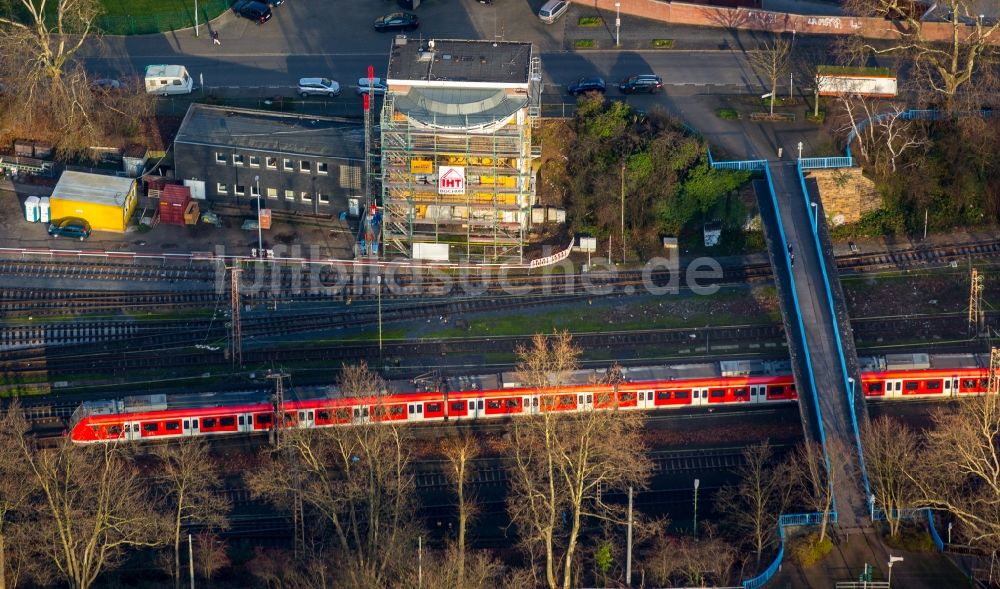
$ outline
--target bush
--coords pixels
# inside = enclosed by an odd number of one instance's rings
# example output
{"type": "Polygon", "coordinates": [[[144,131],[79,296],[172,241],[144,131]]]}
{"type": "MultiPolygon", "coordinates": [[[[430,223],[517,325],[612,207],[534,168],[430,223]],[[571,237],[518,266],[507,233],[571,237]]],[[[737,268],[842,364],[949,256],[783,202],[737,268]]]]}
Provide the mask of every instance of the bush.
{"type": "Polygon", "coordinates": [[[597,27],[603,25],[603,18],[591,16],[592,17],[581,17],[578,22],[578,26],[583,27],[597,27]]]}
{"type": "Polygon", "coordinates": [[[830,538],[826,537],[820,542],[818,533],[812,533],[794,542],[790,550],[792,557],[798,564],[804,568],[808,568],[815,565],[825,557],[833,548],[833,544],[830,538]]]}
{"type": "Polygon", "coordinates": [[[673,44],[673,39],[653,39],[651,43],[653,48],[662,49],[668,49],[672,48],[673,44]]]}
{"type": "Polygon", "coordinates": [[[594,40],[590,39],[578,39],[574,41],[575,48],[593,48],[595,44],[594,40]]]}
{"type": "Polygon", "coordinates": [[[735,120],[740,118],[739,113],[735,109],[729,108],[719,108],[716,112],[718,117],[725,120],[735,120]]]}
{"type": "Polygon", "coordinates": [[[904,523],[901,528],[898,536],[894,537],[885,535],[884,540],[889,547],[907,551],[918,552],[932,552],[937,549],[928,531],[921,525],[916,525],[912,523],[904,523]]]}

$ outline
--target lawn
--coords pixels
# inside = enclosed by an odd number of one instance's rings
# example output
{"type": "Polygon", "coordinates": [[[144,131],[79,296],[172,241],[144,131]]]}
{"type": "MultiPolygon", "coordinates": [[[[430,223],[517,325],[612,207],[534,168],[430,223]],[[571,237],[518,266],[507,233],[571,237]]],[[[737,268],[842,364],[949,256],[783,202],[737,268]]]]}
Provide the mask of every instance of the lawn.
{"type": "MultiPolygon", "coordinates": [[[[181,29],[192,28],[195,23],[195,0],[101,0],[106,13],[97,18],[97,26],[107,34],[122,35],[148,34],[181,29]]],[[[227,10],[230,4],[229,0],[197,0],[198,12],[198,22],[203,24],[227,10]]],[[[207,30],[202,30],[203,34],[208,35],[207,30]]]]}

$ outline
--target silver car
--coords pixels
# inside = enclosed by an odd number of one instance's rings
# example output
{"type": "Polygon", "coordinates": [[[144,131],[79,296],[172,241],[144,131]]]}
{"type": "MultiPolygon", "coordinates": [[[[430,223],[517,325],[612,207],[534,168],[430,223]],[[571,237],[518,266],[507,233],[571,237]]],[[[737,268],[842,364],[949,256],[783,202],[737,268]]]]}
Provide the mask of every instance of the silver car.
{"type": "MultiPolygon", "coordinates": [[[[385,94],[387,90],[387,87],[384,80],[380,78],[373,78],[371,81],[371,90],[374,95],[381,96],[385,94]]],[[[369,91],[369,80],[366,76],[358,79],[357,94],[367,94],[369,91]]]]}
{"type": "Polygon", "coordinates": [[[300,78],[298,85],[298,93],[303,97],[314,95],[329,96],[331,97],[340,95],[341,91],[340,85],[335,81],[325,78],[300,78]]]}

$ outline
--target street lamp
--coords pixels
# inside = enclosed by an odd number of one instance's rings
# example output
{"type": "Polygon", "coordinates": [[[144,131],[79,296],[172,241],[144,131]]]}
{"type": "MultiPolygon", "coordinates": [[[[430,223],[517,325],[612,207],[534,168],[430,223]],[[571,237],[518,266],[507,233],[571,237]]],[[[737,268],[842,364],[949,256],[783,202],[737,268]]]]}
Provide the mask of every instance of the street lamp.
{"type": "Polygon", "coordinates": [[[855,388],[855,381],[852,376],[847,379],[850,386],[851,406],[852,404],[852,408],[854,404],[855,388]]]}
{"type": "Polygon", "coordinates": [[[697,509],[698,491],[700,484],[700,480],[696,478],[694,481],[694,505],[693,528],[693,535],[697,538],[697,509]]]}
{"type": "Polygon", "coordinates": [[[811,206],[813,211],[813,217],[814,231],[818,231],[818,204],[815,202],[811,202],[811,206]]]}
{"type": "Polygon", "coordinates": [[[621,189],[620,193],[621,199],[621,227],[622,249],[622,263],[625,264],[626,249],[625,236],[624,210],[625,196],[625,178],[626,164],[624,160],[623,160],[621,168],[621,189]]]}
{"type": "Polygon", "coordinates": [[[615,31],[616,47],[618,47],[620,43],[620,23],[620,2],[615,2],[616,12],[615,31]]]}
{"type": "Polygon", "coordinates": [[[379,340],[379,344],[380,358],[381,356],[383,347],[382,332],[382,322],[381,299],[381,291],[382,279],[381,275],[377,275],[378,295],[378,322],[379,340]]]}
{"type": "Polygon", "coordinates": [[[899,562],[903,562],[904,558],[900,556],[895,556],[889,555],[888,568],[889,569],[887,587],[891,589],[891,582],[892,570],[894,563],[899,562]]]}
{"type": "Polygon", "coordinates": [[[258,257],[264,257],[262,245],[261,211],[261,197],[259,183],[259,175],[255,175],[254,179],[256,191],[257,211],[258,241],[258,257]]]}

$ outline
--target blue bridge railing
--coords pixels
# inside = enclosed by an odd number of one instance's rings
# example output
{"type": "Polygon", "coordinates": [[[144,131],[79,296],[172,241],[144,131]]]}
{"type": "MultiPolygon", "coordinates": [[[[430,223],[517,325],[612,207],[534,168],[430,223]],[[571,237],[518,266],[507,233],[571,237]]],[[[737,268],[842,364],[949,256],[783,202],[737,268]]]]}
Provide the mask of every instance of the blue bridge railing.
{"type": "MultiPolygon", "coordinates": [[[[779,537],[779,546],[777,555],[771,564],[760,574],[755,577],[742,581],[741,585],[743,589],[757,589],[763,586],[779,571],[782,564],[785,550],[785,542],[786,536],[785,527],[792,526],[821,525],[824,513],[808,513],[806,514],[786,514],[779,517],[777,532],[779,537]]],[[[828,523],[837,524],[837,511],[831,511],[828,515],[828,523]]]]}
{"type": "Polygon", "coordinates": [[[724,161],[716,161],[713,157],[709,148],[707,154],[708,160],[711,168],[716,169],[727,169],[745,171],[762,171],[767,165],[767,160],[746,160],[724,161]]]}
{"type": "MultiPolygon", "coordinates": [[[[933,511],[929,508],[904,508],[890,510],[891,513],[901,519],[916,519],[926,516],[928,523],[928,531],[938,551],[944,552],[945,544],[936,529],[933,511]]],[[[884,521],[886,518],[886,511],[880,508],[874,507],[872,510],[872,521],[884,521]]]]}
{"type": "Polygon", "coordinates": [[[798,161],[803,169],[821,169],[853,167],[853,159],[849,156],[844,157],[824,157],[802,158],[798,161]]]}

